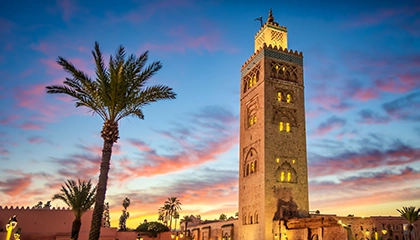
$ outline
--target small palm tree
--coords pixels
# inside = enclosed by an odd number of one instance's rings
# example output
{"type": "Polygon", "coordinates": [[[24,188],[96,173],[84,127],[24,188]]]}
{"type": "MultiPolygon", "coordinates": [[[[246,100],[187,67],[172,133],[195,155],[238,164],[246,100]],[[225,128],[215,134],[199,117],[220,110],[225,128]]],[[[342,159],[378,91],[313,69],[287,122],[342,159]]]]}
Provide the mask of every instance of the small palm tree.
{"type": "Polygon", "coordinates": [[[187,235],[187,229],[188,223],[193,221],[194,220],[190,217],[192,216],[185,215],[181,221],[181,222],[185,224],[185,235],[187,235]]]}
{"type": "Polygon", "coordinates": [[[414,228],[413,223],[417,221],[419,218],[420,209],[419,207],[416,211],[416,207],[412,206],[408,207],[403,207],[403,209],[402,210],[398,209],[397,210],[401,215],[401,217],[405,218],[409,223],[408,227],[410,240],[411,238],[411,232],[413,229],[414,228]]]}
{"type": "Polygon", "coordinates": [[[147,82],[162,66],[159,61],[151,63],[148,67],[144,67],[149,56],[147,51],[138,57],[131,55],[126,59],[124,47],[120,46],[115,55],[110,57],[108,66],[105,65],[102,53],[97,42],[92,53],[96,66],[96,75],[93,81],[85,72],[78,69],[71,63],[62,57],[58,57],[57,63],[62,66],[64,70],[70,74],[71,78],[65,78],[62,85],[52,85],[46,87],[47,93],[56,94],[64,94],[70,96],[75,102],[77,107],[84,106],[101,117],[104,122],[101,133],[103,140],[102,158],[101,160],[98,187],[92,219],[89,240],[98,240],[99,238],[107,186],[108,176],[113,145],[116,143],[119,137],[119,129],[118,124],[120,120],[131,115],[144,120],[143,107],[153,102],[165,99],[173,99],[177,96],[169,87],[162,85],[157,85],[146,87],[147,82]]]}
{"type": "Polygon", "coordinates": [[[60,193],[53,195],[52,201],[58,199],[63,201],[67,206],[71,208],[75,216],[75,219],[72,224],[71,237],[72,240],[77,240],[80,230],[82,224],[81,219],[82,215],[86,212],[91,208],[95,201],[95,196],[97,187],[92,187],[91,181],[85,182],[79,179],[78,182],[71,180],[67,180],[64,186],[62,184],[61,188],[60,193]]]}

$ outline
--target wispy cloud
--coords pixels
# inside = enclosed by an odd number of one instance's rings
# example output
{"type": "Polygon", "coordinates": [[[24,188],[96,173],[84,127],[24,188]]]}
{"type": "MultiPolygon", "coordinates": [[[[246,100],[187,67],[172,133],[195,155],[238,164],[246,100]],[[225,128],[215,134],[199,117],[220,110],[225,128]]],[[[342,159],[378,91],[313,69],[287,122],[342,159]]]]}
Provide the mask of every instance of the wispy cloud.
{"type": "Polygon", "coordinates": [[[312,135],[315,136],[321,136],[325,135],[334,130],[342,128],[346,124],[346,120],[339,118],[335,116],[332,116],[324,122],[319,125],[316,129],[312,135]]]}
{"type": "Polygon", "coordinates": [[[187,126],[180,125],[176,128],[169,131],[159,131],[160,134],[171,142],[171,153],[162,154],[148,144],[140,140],[134,139],[129,140],[129,143],[141,150],[139,159],[126,159],[121,162],[121,170],[118,175],[120,180],[124,180],[135,177],[150,176],[169,173],[174,171],[173,165],[179,166],[174,170],[179,171],[193,166],[197,166],[206,162],[216,160],[218,156],[226,152],[238,143],[237,126],[237,117],[221,107],[214,106],[204,108],[198,113],[192,115],[187,126]],[[136,169],[144,169],[141,171],[136,171],[136,169]]]}
{"type": "Polygon", "coordinates": [[[360,119],[358,121],[359,123],[366,124],[385,124],[389,122],[390,122],[390,118],[386,116],[382,116],[378,113],[368,109],[364,109],[359,112],[360,119]]]}
{"type": "Polygon", "coordinates": [[[397,99],[393,101],[386,103],[383,104],[383,107],[388,114],[393,118],[404,120],[409,120],[416,121],[420,120],[420,112],[418,111],[414,111],[413,113],[413,109],[420,109],[420,92],[415,92],[402,97],[397,99]]]}
{"type": "Polygon", "coordinates": [[[394,142],[390,148],[380,147],[376,148],[366,147],[370,144],[366,142],[365,147],[360,150],[349,151],[349,150],[327,157],[319,156],[314,156],[309,163],[309,177],[327,176],[340,174],[356,171],[371,169],[388,166],[394,167],[397,166],[404,166],[405,164],[409,164],[420,161],[420,148],[415,148],[402,143],[394,142]]]}

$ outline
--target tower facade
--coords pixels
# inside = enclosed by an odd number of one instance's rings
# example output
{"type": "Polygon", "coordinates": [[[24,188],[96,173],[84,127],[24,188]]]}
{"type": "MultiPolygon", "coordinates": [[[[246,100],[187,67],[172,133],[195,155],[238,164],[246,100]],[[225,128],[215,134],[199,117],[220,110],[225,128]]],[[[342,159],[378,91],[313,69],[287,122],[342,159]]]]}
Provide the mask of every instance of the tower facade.
{"type": "Polygon", "coordinates": [[[241,70],[240,122],[239,211],[239,225],[238,232],[240,240],[252,240],[283,239],[284,222],[292,218],[309,216],[307,168],[304,95],[303,60],[302,53],[294,52],[287,49],[287,28],[276,23],[270,9],[268,20],[255,36],[254,54],[246,61],[241,70]]]}

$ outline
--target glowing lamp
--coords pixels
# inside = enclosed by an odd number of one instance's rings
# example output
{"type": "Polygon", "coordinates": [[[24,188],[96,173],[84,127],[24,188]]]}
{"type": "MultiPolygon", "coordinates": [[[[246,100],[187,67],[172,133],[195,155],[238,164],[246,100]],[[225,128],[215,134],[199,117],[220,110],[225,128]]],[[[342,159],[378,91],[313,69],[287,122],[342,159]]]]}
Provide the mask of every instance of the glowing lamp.
{"type": "Polygon", "coordinates": [[[369,231],[368,228],[365,232],[366,235],[369,236],[369,231]]]}
{"type": "Polygon", "coordinates": [[[387,234],[387,230],[385,229],[383,229],[381,230],[382,234],[386,235],[387,234]]]}

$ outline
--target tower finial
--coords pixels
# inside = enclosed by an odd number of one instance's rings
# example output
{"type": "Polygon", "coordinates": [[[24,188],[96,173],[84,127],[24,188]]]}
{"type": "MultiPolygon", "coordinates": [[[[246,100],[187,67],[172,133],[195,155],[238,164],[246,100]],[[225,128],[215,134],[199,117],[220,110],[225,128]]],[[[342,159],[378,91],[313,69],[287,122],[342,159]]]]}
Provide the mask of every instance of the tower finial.
{"type": "Polygon", "coordinates": [[[267,21],[268,22],[274,22],[274,18],[272,13],[272,9],[270,7],[269,15],[267,21]]]}

